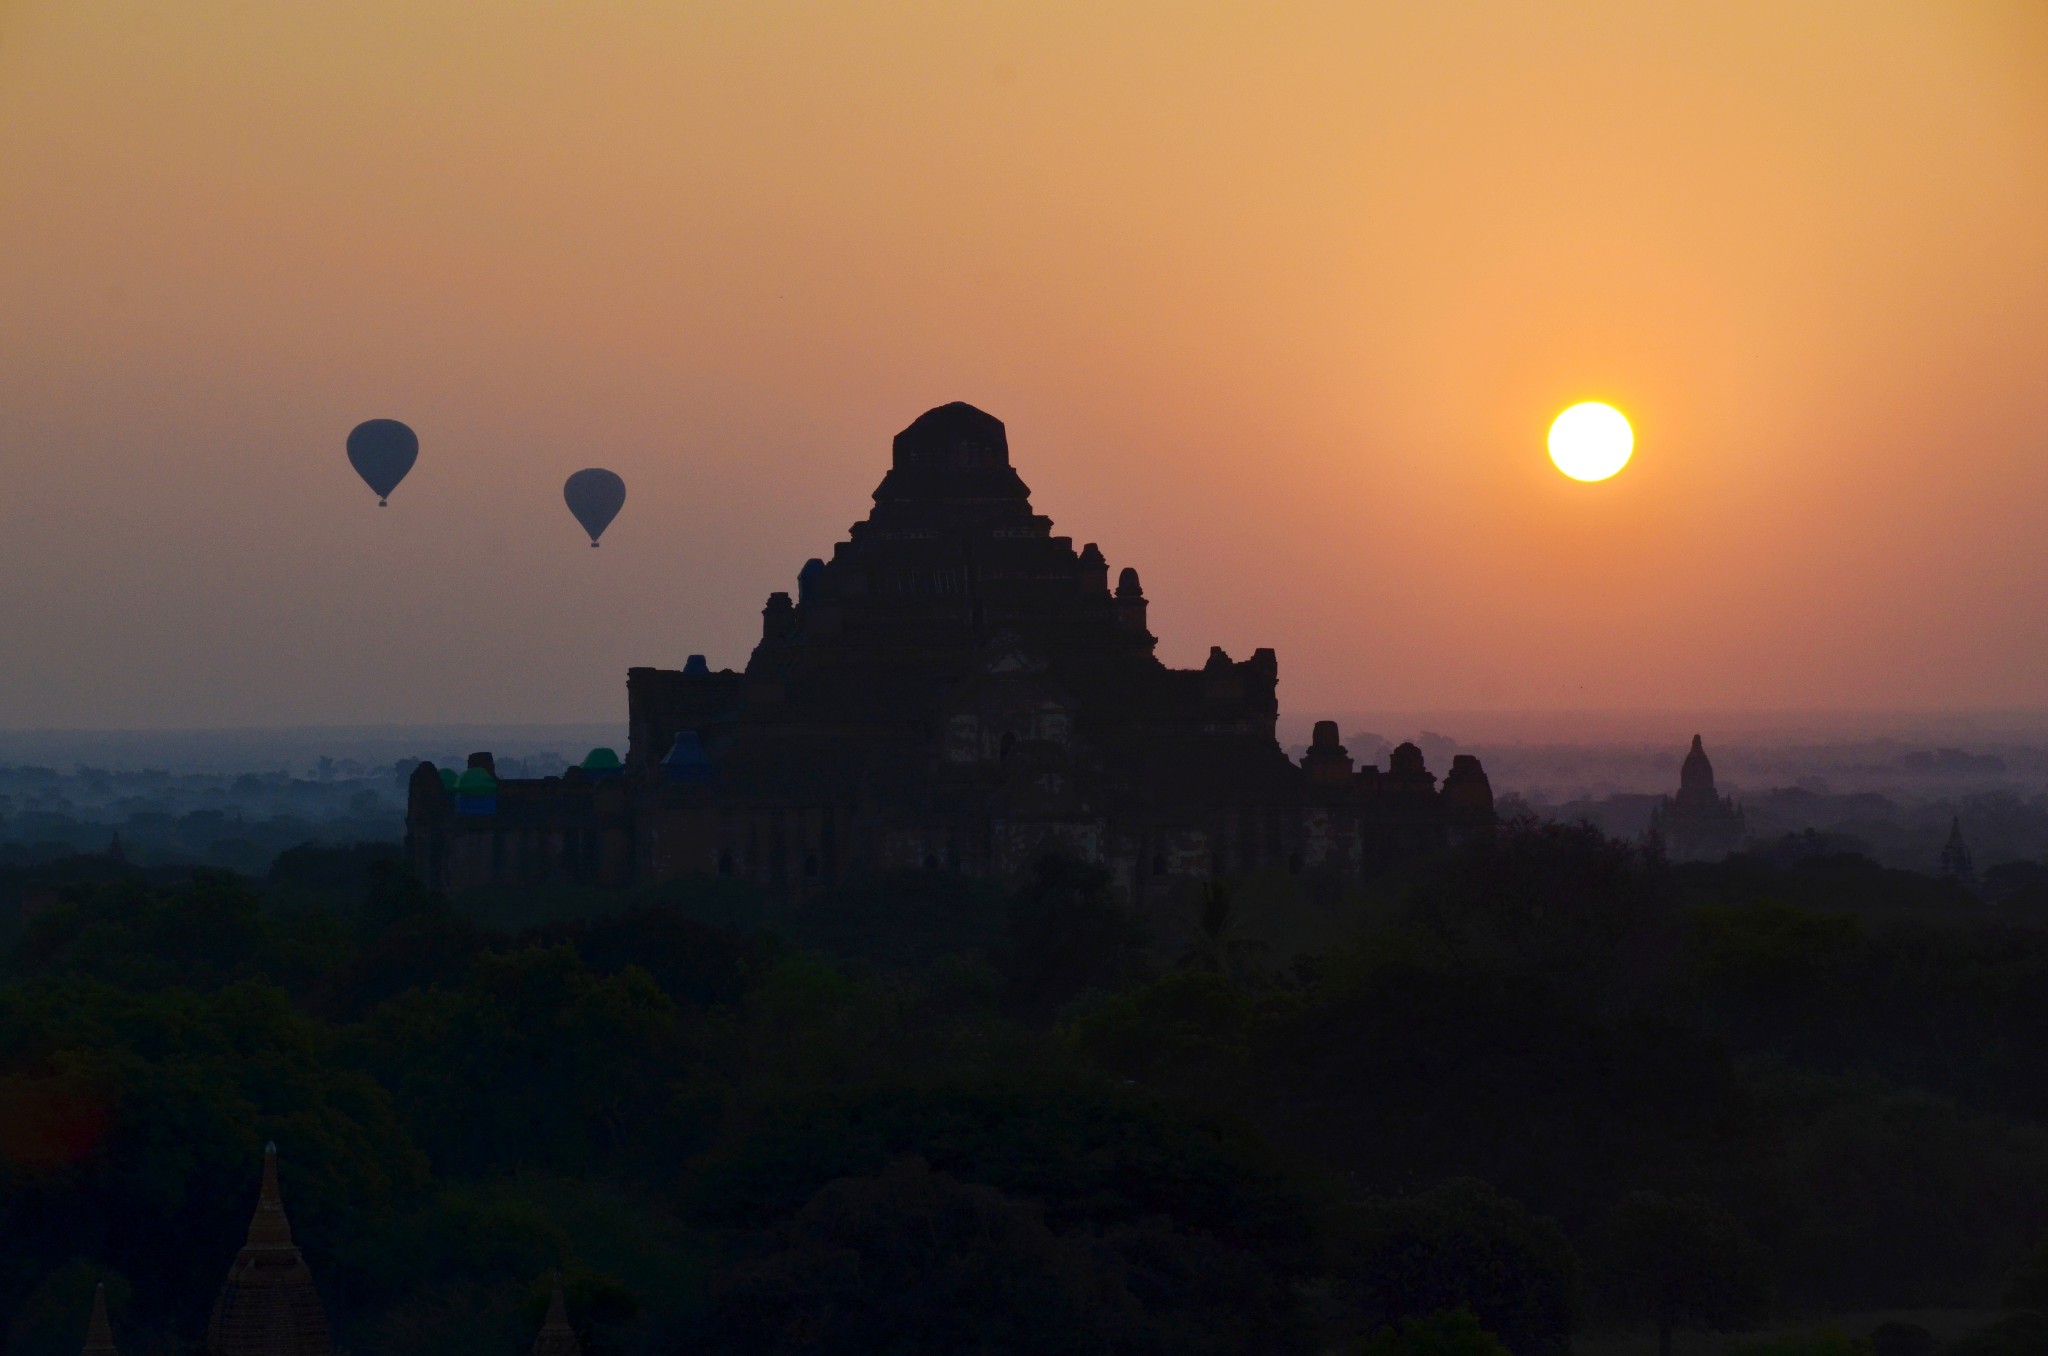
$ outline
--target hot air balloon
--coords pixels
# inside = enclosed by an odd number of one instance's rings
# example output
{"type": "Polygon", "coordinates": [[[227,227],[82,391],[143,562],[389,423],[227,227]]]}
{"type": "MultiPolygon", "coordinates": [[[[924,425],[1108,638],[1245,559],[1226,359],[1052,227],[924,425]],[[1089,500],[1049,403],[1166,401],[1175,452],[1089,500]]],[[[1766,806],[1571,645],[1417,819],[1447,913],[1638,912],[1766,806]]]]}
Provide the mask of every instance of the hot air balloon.
{"type": "Polygon", "coordinates": [[[388,505],[388,497],[414,465],[418,454],[418,439],[405,423],[389,419],[371,419],[356,426],[347,438],[347,456],[357,473],[379,497],[379,507],[388,505]]]}
{"type": "Polygon", "coordinates": [[[569,477],[564,485],[564,499],[572,513],[590,537],[593,549],[599,545],[598,539],[623,506],[627,490],[622,479],[612,471],[599,468],[580,470],[569,477]]]}

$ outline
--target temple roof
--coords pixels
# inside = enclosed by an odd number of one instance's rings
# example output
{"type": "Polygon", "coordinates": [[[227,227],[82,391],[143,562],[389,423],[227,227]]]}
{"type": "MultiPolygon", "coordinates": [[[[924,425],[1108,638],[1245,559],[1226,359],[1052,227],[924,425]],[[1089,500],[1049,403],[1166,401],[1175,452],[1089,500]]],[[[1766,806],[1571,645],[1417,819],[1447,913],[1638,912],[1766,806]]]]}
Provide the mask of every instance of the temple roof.
{"type": "Polygon", "coordinates": [[[868,523],[874,528],[971,535],[998,525],[1017,530],[1033,523],[1028,488],[1009,462],[1006,431],[1001,420],[963,402],[954,402],[927,411],[894,437],[891,467],[873,494],[876,507],[868,523]]]}

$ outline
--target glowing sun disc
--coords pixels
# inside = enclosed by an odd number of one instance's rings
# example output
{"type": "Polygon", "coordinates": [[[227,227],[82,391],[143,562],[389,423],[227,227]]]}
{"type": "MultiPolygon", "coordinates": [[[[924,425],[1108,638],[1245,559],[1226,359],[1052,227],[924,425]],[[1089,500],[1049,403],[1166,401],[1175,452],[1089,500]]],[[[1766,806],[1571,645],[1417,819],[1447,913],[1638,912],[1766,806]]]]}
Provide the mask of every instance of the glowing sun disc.
{"type": "Polygon", "coordinates": [[[1560,412],[1549,430],[1548,445],[1551,459],[1565,475],[1583,482],[1596,482],[1612,477],[1628,463],[1634,447],[1633,432],[1626,418],[1611,406],[1598,402],[1583,402],[1560,412]]]}

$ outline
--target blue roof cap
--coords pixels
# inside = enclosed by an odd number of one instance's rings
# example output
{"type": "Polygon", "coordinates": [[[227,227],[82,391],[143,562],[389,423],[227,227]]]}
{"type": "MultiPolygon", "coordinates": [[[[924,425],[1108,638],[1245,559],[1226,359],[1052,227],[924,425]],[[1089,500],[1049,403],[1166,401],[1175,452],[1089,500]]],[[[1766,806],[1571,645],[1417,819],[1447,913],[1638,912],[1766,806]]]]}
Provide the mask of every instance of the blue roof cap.
{"type": "Polygon", "coordinates": [[[710,760],[702,746],[698,732],[686,730],[678,733],[669,751],[663,760],[663,766],[675,766],[687,764],[708,764],[710,760]]]}
{"type": "Polygon", "coordinates": [[[708,782],[711,777],[711,762],[696,731],[685,730],[678,733],[669,751],[662,761],[662,767],[671,781],[708,782]]]}
{"type": "Polygon", "coordinates": [[[705,655],[700,654],[693,654],[688,657],[683,671],[685,675],[692,676],[708,675],[710,671],[705,655]]]}
{"type": "Polygon", "coordinates": [[[799,601],[810,601],[816,589],[821,585],[826,569],[825,563],[819,558],[808,559],[798,573],[799,601]]]}

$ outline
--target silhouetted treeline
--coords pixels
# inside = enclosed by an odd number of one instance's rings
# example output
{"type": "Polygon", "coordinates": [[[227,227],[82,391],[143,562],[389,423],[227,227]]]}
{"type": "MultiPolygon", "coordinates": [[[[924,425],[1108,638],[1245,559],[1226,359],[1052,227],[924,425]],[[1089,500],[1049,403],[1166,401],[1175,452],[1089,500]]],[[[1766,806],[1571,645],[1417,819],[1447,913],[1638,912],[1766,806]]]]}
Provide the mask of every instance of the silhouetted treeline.
{"type": "MultiPolygon", "coordinates": [[[[1875,1308],[2048,1304],[2048,936],[2036,908],[1838,855],[1676,868],[1588,828],[1526,822],[1365,892],[1278,874],[1215,884],[1139,914],[1117,903],[1097,868],[1050,858],[1014,890],[925,872],[778,906],[716,879],[633,892],[494,891],[447,901],[422,891],[386,844],[287,851],[264,877],[131,868],[96,856],[0,872],[0,1300],[8,1356],[72,1356],[99,1278],[106,1278],[124,1353],[174,1352],[195,1340],[247,1221],[262,1142],[280,1143],[287,1204],[345,1346],[395,1356],[523,1351],[557,1266],[592,1356],[699,1349],[726,1352],[1559,1352],[1591,1324],[1717,1328],[1875,1308]]],[[[2021,1349],[2026,1317],[1957,1345],[1955,1356],[2021,1349]]]]}

